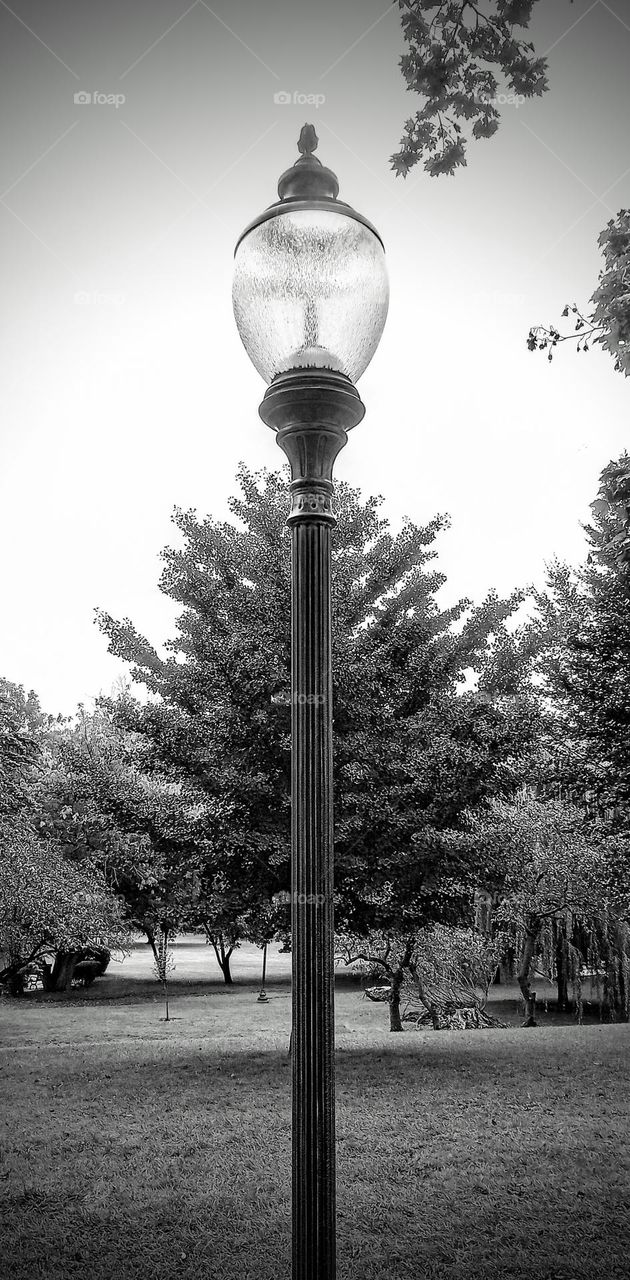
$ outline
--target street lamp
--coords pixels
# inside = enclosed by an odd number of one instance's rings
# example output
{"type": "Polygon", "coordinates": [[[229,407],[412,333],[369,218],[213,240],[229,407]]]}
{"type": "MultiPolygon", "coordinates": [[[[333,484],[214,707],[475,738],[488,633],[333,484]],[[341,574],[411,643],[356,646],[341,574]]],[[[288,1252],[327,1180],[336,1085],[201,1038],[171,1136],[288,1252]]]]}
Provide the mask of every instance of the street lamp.
{"type": "Polygon", "coordinates": [[[268,998],[266,994],[265,987],[267,952],[268,944],[265,940],[263,947],[262,974],[261,983],[261,987],[256,1001],[265,1003],[268,1002],[268,998]]]}
{"type": "Polygon", "coordinates": [[[248,355],[269,386],[258,412],[273,430],[291,465],[291,508],[288,517],[292,546],[292,1056],[293,1280],[335,1280],[334,960],[333,885],[331,590],[332,475],[335,458],[347,442],[347,432],[361,421],[365,411],[354,384],[365,370],[378,345],[387,315],[388,285],[382,239],[369,221],[338,198],[338,178],[313,155],[319,141],[312,125],[303,126],[298,144],[300,157],[278,182],[278,199],[247,227],[236,245],[233,302],[237,326],[248,355]]]}

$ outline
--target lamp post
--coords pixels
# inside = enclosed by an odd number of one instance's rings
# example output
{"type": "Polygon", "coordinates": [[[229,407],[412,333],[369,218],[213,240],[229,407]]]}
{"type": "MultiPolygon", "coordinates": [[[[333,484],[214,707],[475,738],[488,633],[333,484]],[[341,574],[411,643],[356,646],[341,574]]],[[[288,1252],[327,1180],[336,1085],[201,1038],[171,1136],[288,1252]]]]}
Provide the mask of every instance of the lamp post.
{"type": "Polygon", "coordinates": [[[291,465],[290,512],[292,555],[292,651],[291,668],[292,740],[292,1158],[293,1280],[334,1280],[336,1269],[335,1220],[334,987],[331,611],[332,474],[335,458],[347,442],[347,432],[362,420],[365,410],[354,384],[365,370],[378,345],[387,315],[388,285],[382,241],[372,224],[338,198],[338,178],[312,154],[319,143],[312,124],[303,126],[298,144],[300,157],[278,182],[278,199],[246,228],[236,246],[233,300],[236,323],[248,355],[269,386],[258,411],[273,430],[291,465]]]}
{"type": "Polygon", "coordinates": [[[267,953],[268,943],[265,940],[263,947],[262,975],[261,982],[261,987],[257,998],[257,1002],[268,1002],[268,998],[266,994],[265,987],[267,953]]]}

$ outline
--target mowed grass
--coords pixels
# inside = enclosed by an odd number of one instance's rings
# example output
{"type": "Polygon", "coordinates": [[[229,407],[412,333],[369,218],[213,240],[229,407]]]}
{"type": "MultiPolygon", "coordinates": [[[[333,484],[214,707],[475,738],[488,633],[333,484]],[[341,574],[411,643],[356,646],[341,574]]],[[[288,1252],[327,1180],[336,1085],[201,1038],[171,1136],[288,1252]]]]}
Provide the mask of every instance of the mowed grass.
{"type": "MultiPolygon", "coordinates": [[[[210,994],[175,996],[170,1024],[160,1022],[161,1006],[128,987],[124,999],[10,1002],[0,1004],[3,1122],[2,1273],[6,1280],[158,1280],[168,1274],[190,1280],[269,1280],[290,1276],[290,1068],[287,1051],[291,1001],[285,974],[277,972],[268,1006],[258,1004],[250,974],[230,991],[213,983],[210,994]]],[[[386,1009],[361,999],[360,991],[345,982],[337,993],[338,1242],[340,1280],[417,1280],[427,1276],[459,1280],[620,1278],[630,1276],[629,1026],[556,1026],[476,1032],[387,1032],[386,1009]]],[[[183,948],[178,960],[182,984],[186,968],[183,948]]]]}

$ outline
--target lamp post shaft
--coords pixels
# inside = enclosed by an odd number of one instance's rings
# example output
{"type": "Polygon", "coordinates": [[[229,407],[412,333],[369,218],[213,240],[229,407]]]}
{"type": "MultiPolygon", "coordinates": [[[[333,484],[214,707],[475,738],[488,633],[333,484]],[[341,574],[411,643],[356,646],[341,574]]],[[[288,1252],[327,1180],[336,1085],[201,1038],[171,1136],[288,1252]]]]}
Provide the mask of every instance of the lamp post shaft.
{"type": "Polygon", "coordinates": [[[290,525],[292,542],[292,1123],[293,1280],[336,1280],[335,1186],[333,820],[332,751],[331,594],[332,473],[335,458],[347,440],[347,431],[363,418],[364,408],[350,380],[329,370],[306,369],[279,375],[269,387],[260,409],[263,420],[277,431],[277,441],[290,460],[292,473],[290,525]]]}
{"type": "Polygon", "coordinates": [[[334,1081],[334,933],[333,910],[332,703],[330,601],[330,524],[308,519],[295,522],[292,529],[292,937],[292,1121],[293,1143],[292,1195],[293,1211],[293,1280],[335,1280],[335,1122],[334,1081]]]}

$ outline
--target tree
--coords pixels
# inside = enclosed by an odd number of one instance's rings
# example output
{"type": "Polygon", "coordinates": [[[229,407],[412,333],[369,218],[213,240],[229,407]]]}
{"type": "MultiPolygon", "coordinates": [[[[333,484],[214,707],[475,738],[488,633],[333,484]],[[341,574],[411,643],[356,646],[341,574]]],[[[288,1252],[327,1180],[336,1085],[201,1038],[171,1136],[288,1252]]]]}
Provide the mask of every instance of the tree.
{"type": "Polygon", "coordinates": [[[391,1032],[402,1032],[403,1028],[400,1013],[401,992],[406,978],[413,974],[418,943],[415,934],[397,934],[393,931],[382,932],[374,931],[367,937],[359,940],[348,934],[339,933],[336,938],[336,955],[347,964],[358,966],[368,973],[379,972],[387,978],[389,989],[387,997],[391,1032]]]}
{"type": "Polygon", "coordinates": [[[89,715],[81,708],[77,722],[56,736],[50,766],[38,793],[38,827],[40,834],[56,839],[70,860],[99,868],[109,883],[126,901],[133,923],[144,932],[157,960],[157,936],[160,930],[171,936],[192,923],[203,856],[204,808],[196,791],[186,780],[145,766],[141,739],[120,729],[105,706],[89,715]]]}
{"type": "Polygon", "coordinates": [[[541,801],[525,794],[517,803],[492,800],[486,813],[473,815],[470,823],[473,842],[482,849],[491,874],[499,887],[499,904],[494,916],[497,926],[516,947],[518,958],[518,980],[525,1004],[525,1026],[535,1026],[536,995],[531,983],[536,966],[540,964],[551,981],[557,973],[558,926],[562,927],[563,951],[578,1002],[581,998],[581,968],[584,960],[572,940],[576,923],[590,934],[593,921],[604,916],[613,902],[613,875],[605,843],[585,827],[584,816],[576,807],[558,801],[541,801]]]}
{"type": "Polygon", "coordinates": [[[597,240],[604,256],[604,265],[600,272],[598,285],[590,299],[588,308],[578,307],[576,303],[565,304],[562,314],[563,318],[573,317],[574,331],[562,333],[556,325],[536,325],[530,329],[527,341],[529,351],[547,350],[548,360],[552,361],[554,349],[561,343],[574,341],[578,352],[587,352],[594,343],[601,346],[613,357],[615,370],[626,376],[630,376],[630,210],[622,209],[614,220],[609,221],[597,240]]]}
{"type": "Polygon", "coordinates": [[[232,889],[225,875],[219,872],[211,875],[210,883],[206,891],[202,888],[197,907],[197,918],[204,931],[207,943],[211,945],[226,985],[232,985],[231,960],[233,953],[247,937],[246,904],[237,889],[232,889]]]}
{"type": "Polygon", "coordinates": [[[414,1017],[417,1025],[428,1019],[436,1029],[451,1025],[454,1018],[460,1020],[454,1025],[497,1025],[497,1021],[484,1014],[490,984],[498,963],[499,951],[496,943],[474,930],[436,924],[413,933],[374,932],[363,938],[355,938],[350,935],[338,934],[336,940],[336,956],[347,964],[356,966],[369,976],[379,974],[387,979],[387,998],[390,1014],[390,1032],[403,1031],[400,1009],[401,998],[404,990],[414,1003],[420,1002],[424,1014],[414,1017]]]}
{"type": "MultiPolygon", "coordinates": [[[[616,841],[617,881],[630,874],[630,738],[630,696],[627,689],[630,664],[630,624],[629,489],[630,458],[625,454],[602,470],[598,497],[592,505],[592,523],[585,528],[589,550],[586,563],[575,571],[556,562],[549,567],[547,589],[537,594],[541,636],[538,664],[542,692],[548,701],[551,750],[555,747],[555,758],[549,761],[546,795],[550,787],[582,808],[585,822],[603,830],[609,840],[616,841]]],[[[627,927],[622,909],[595,921],[593,944],[606,965],[604,1004],[611,1016],[627,1016],[627,981],[624,975],[627,927]]],[[[588,947],[588,938],[580,941],[583,954],[588,947]]],[[[559,999],[567,998],[559,984],[559,999]]]]}
{"type": "MultiPolygon", "coordinates": [[[[333,654],[335,745],[337,915],[341,926],[356,932],[421,924],[448,909],[462,865],[441,865],[430,834],[497,789],[510,794],[518,784],[538,728],[538,710],[526,684],[533,639],[527,630],[507,627],[521,593],[502,602],[493,594],[477,609],[467,601],[442,611],[434,596],[445,579],[432,568],[435,538],[446,522],[440,516],[424,527],[410,521],[393,537],[374,497],[364,503],[350,486],[337,486],[338,525],[333,553],[333,654]],[[471,669],[477,674],[478,691],[461,691],[471,669]]],[[[238,475],[242,496],[229,501],[236,524],[176,511],[174,519],[184,546],[165,551],[161,590],[184,607],[164,660],[129,621],[97,615],[111,652],[130,663],[132,680],[148,688],[152,700],[119,699],[108,708],[119,729],[141,744],[143,768],[185,781],[207,806],[199,827],[206,844],[200,899],[211,906],[209,936],[225,937],[222,965],[261,904],[289,887],[290,727],[290,545],[286,526],[286,471],[253,474],[241,466],[238,475]]]]}
{"type": "Polygon", "coordinates": [[[486,936],[475,928],[460,928],[442,925],[420,931],[417,953],[412,973],[415,991],[423,1012],[415,1019],[418,1026],[429,1021],[435,1029],[484,1027],[501,1025],[498,1020],[486,1013],[488,994],[500,957],[500,948],[496,940],[486,936]]]}
{"type": "Polygon", "coordinates": [[[593,546],[593,556],[603,562],[613,571],[627,575],[630,571],[630,455],[626,452],[617,460],[612,461],[601,471],[598,496],[591,508],[594,519],[599,525],[600,546],[593,546]]]}
{"type": "Polygon", "coordinates": [[[423,106],[406,122],[400,150],[390,158],[395,173],[404,177],[421,159],[428,175],[452,174],[459,165],[466,165],[467,139],[461,121],[470,126],[470,135],[476,140],[493,136],[500,124],[499,102],[542,95],[548,88],[546,58],[537,57],[533,46],[514,32],[528,29],[536,0],[489,0],[484,10],[472,0],[399,0],[403,32],[409,51],[401,57],[400,64],[408,89],[426,99],[423,106]],[[499,96],[499,75],[509,92],[499,96]]]}
{"type": "Polygon", "coordinates": [[[261,866],[259,879],[260,887],[257,895],[254,880],[250,881],[243,893],[237,885],[230,884],[226,873],[211,867],[207,878],[202,875],[195,912],[195,923],[203,929],[207,941],[212,947],[226,984],[232,985],[231,958],[243,941],[249,941],[262,948],[278,936],[285,937],[290,928],[288,923],[289,911],[283,907],[283,896],[290,900],[290,893],[279,891],[277,903],[265,898],[265,884],[261,866]]]}
{"type": "MultiPolygon", "coordinates": [[[[20,826],[2,821],[0,832],[0,983],[7,985],[13,994],[21,994],[25,973],[31,965],[57,953],[75,957],[75,963],[85,946],[125,950],[130,940],[123,903],[110,892],[102,876],[68,863],[53,843],[39,840],[26,824],[20,826]]],[[[68,962],[56,985],[64,989],[72,977],[72,965],[68,962]]]]}
{"type": "MultiPolygon", "coordinates": [[[[468,132],[473,139],[489,138],[497,131],[500,120],[499,105],[544,94],[549,89],[546,57],[537,57],[534,45],[518,35],[528,30],[537,0],[489,0],[484,10],[473,0],[397,0],[402,11],[402,28],[408,50],[399,61],[408,89],[424,98],[424,104],[405,124],[400,150],[391,157],[391,165],[397,175],[405,177],[420,160],[429,176],[450,175],[467,163],[468,132]],[[508,92],[500,92],[499,75],[508,92]]],[[[630,375],[630,210],[622,209],[601,231],[598,242],[604,256],[604,265],[588,308],[566,303],[561,316],[574,319],[574,331],[562,333],[556,324],[531,326],[527,340],[529,350],[546,350],[550,362],[559,343],[576,342],[577,350],[586,352],[594,343],[602,346],[613,358],[616,371],[630,375]]]]}
{"type": "Polygon", "coordinates": [[[24,813],[29,804],[29,788],[35,776],[40,756],[40,745],[39,736],[43,719],[36,696],[33,691],[26,697],[23,687],[16,685],[4,678],[0,678],[0,816],[8,817],[24,813]]]}
{"type": "Polygon", "coordinates": [[[577,795],[595,805],[600,819],[607,813],[616,827],[627,826],[630,810],[630,566],[625,557],[628,539],[626,524],[628,518],[623,480],[618,487],[616,477],[624,475],[630,462],[626,454],[602,473],[600,495],[592,507],[593,523],[585,527],[589,551],[585,565],[575,571],[557,561],[549,567],[546,591],[536,593],[541,641],[538,664],[543,686],[558,725],[557,737],[564,742],[560,780],[577,795]]]}

